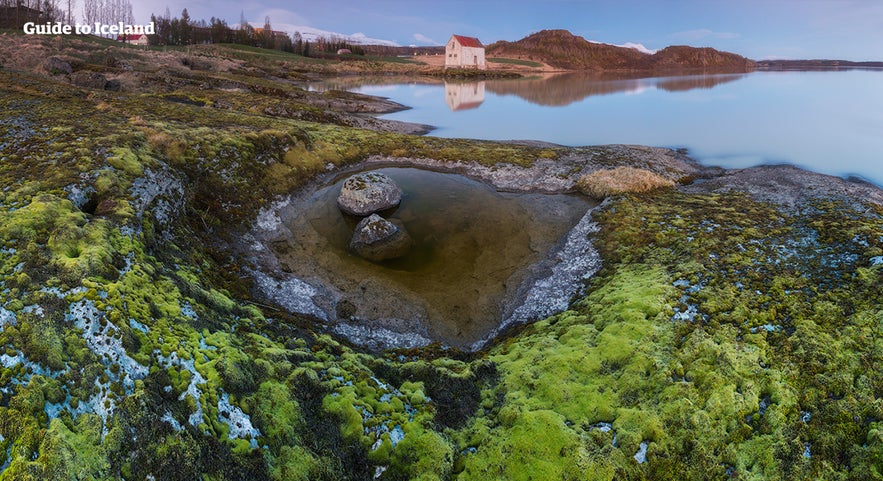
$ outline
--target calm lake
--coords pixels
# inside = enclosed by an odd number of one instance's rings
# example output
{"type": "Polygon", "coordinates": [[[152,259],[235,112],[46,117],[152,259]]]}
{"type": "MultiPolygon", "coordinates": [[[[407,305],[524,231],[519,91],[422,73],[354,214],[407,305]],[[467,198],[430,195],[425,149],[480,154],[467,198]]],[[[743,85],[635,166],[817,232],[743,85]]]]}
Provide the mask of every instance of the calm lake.
{"type": "Polygon", "coordinates": [[[643,78],[614,78],[574,72],[543,79],[498,80],[469,83],[437,83],[389,79],[379,81],[393,83],[365,85],[366,79],[341,79],[319,88],[337,88],[386,97],[413,108],[383,117],[437,126],[429,135],[499,140],[538,140],[573,146],[617,143],[686,148],[691,156],[704,164],[735,168],[788,162],[815,171],[844,177],[857,176],[883,187],[883,70],[849,70],[841,71],[797,71],[643,78]]]}

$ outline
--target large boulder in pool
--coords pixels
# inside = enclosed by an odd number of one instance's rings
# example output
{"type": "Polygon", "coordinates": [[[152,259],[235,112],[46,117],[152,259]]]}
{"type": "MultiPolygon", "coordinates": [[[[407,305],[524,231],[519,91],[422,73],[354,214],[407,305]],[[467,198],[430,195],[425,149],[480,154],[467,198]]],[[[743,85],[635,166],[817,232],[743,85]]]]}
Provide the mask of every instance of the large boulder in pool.
{"type": "Polygon", "coordinates": [[[372,214],[361,220],[357,225],[352,239],[350,243],[350,248],[363,258],[377,262],[404,256],[412,247],[413,241],[405,230],[403,225],[397,225],[376,214],[372,214]]]}
{"type": "Polygon", "coordinates": [[[401,202],[402,191],[398,185],[387,175],[377,172],[366,172],[351,176],[344,181],[337,201],[340,209],[346,213],[358,216],[365,216],[397,206],[401,202]]]}

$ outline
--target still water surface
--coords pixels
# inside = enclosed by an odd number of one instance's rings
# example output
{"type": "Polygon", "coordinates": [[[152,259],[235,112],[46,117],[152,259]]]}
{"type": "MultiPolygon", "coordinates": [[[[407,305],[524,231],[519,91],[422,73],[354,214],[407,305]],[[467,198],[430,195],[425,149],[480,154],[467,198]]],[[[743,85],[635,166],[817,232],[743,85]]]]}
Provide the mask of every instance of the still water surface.
{"type": "Polygon", "coordinates": [[[404,257],[376,263],[358,257],[348,247],[357,219],[341,213],[336,202],[344,177],[319,189],[306,200],[288,224],[292,238],[272,245],[284,269],[301,278],[315,281],[342,293],[339,306],[349,306],[337,315],[345,320],[377,326],[378,320],[405,319],[420,321],[430,338],[457,347],[467,347],[483,338],[501,323],[506,299],[512,299],[517,289],[526,278],[528,267],[544,258],[564,234],[572,228],[592,205],[583,196],[501,193],[482,183],[461,176],[410,168],[385,168],[377,170],[388,175],[402,188],[404,195],[399,208],[383,215],[402,224],[415,242],[413,249],[404,257]]]}
{"type": "Polygon", "coordinates": [[[539,140],[572,146],[618,143],[687,148],[691,156],[707,165],[740,168],[763,164],[789,163],[823,173],[845,177],[856,175],[883,187],[883,70],[799,71],[647,78],[611,78],[579,73],[561,75],[547,79],[501,80],[459,84],[421,83],[398,80],[392,85],[366,85],[350,79],[348,84],[335,87],[387,97],[413,108],[384,117],[438,126],[430,135],[499,140],[539,140]]]}

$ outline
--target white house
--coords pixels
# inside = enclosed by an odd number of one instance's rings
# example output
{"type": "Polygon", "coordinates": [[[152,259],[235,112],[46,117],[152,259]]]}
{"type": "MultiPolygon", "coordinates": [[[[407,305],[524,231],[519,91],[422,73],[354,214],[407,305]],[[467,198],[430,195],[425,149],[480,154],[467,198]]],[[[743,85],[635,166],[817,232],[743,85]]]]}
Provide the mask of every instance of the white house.
{"type": "Polygon", "coordinates": [[[485,53],[485,49],[481,42],[476,38],[457,35],[453,35],[446,46],[446,51],[445,68],[470,68],[486,70],[485,53]]]}
{"type": "Polygon", "coordinates": [[[119,35],[116,40],[123,42],[128,43],[132,45],[148,45],[148,39],[146,34],[130,34],[126,35],[119,35]]]}

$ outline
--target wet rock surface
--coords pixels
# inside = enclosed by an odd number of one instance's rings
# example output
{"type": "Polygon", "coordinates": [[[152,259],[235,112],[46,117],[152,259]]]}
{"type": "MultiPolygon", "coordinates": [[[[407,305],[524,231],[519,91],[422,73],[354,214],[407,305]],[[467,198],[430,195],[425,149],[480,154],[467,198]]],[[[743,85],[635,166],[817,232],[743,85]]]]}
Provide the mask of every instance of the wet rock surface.
{"type": "Polygon", "coordinates": [[[395,207],[400,203],[402,196],[402,191],[391,178],[383,174],[375,172],[368,172],[354,175],[344,181],[337,202],[341,210],[349,214],[359,216],[365,216],[395,207]]]}
{"type": "Polygon", "coordinates": [[[859,179],[846,179],[813,172],[789,165],[773,165],[733,170],[709,169],[715,176],[698,180],[691,184],[680,187],[679,190],[689,193],[702,193],[745,192],[757,201],[774,203],[790,211],[799,210],[811,201],[817,199],[838,200],[855,207],[864,202],[871,202],[883,206],[883,191],[875,186],[859,179]]]}
{"type": "Polygon", "coordinates": [[[402,224],[398,225],[376,214],[372,214],[361,221],[357,225],[352,239],[350,243],[350,248],[362,257],[369,260],[377,262],[404,256],[414,243],[402,224]]]}

